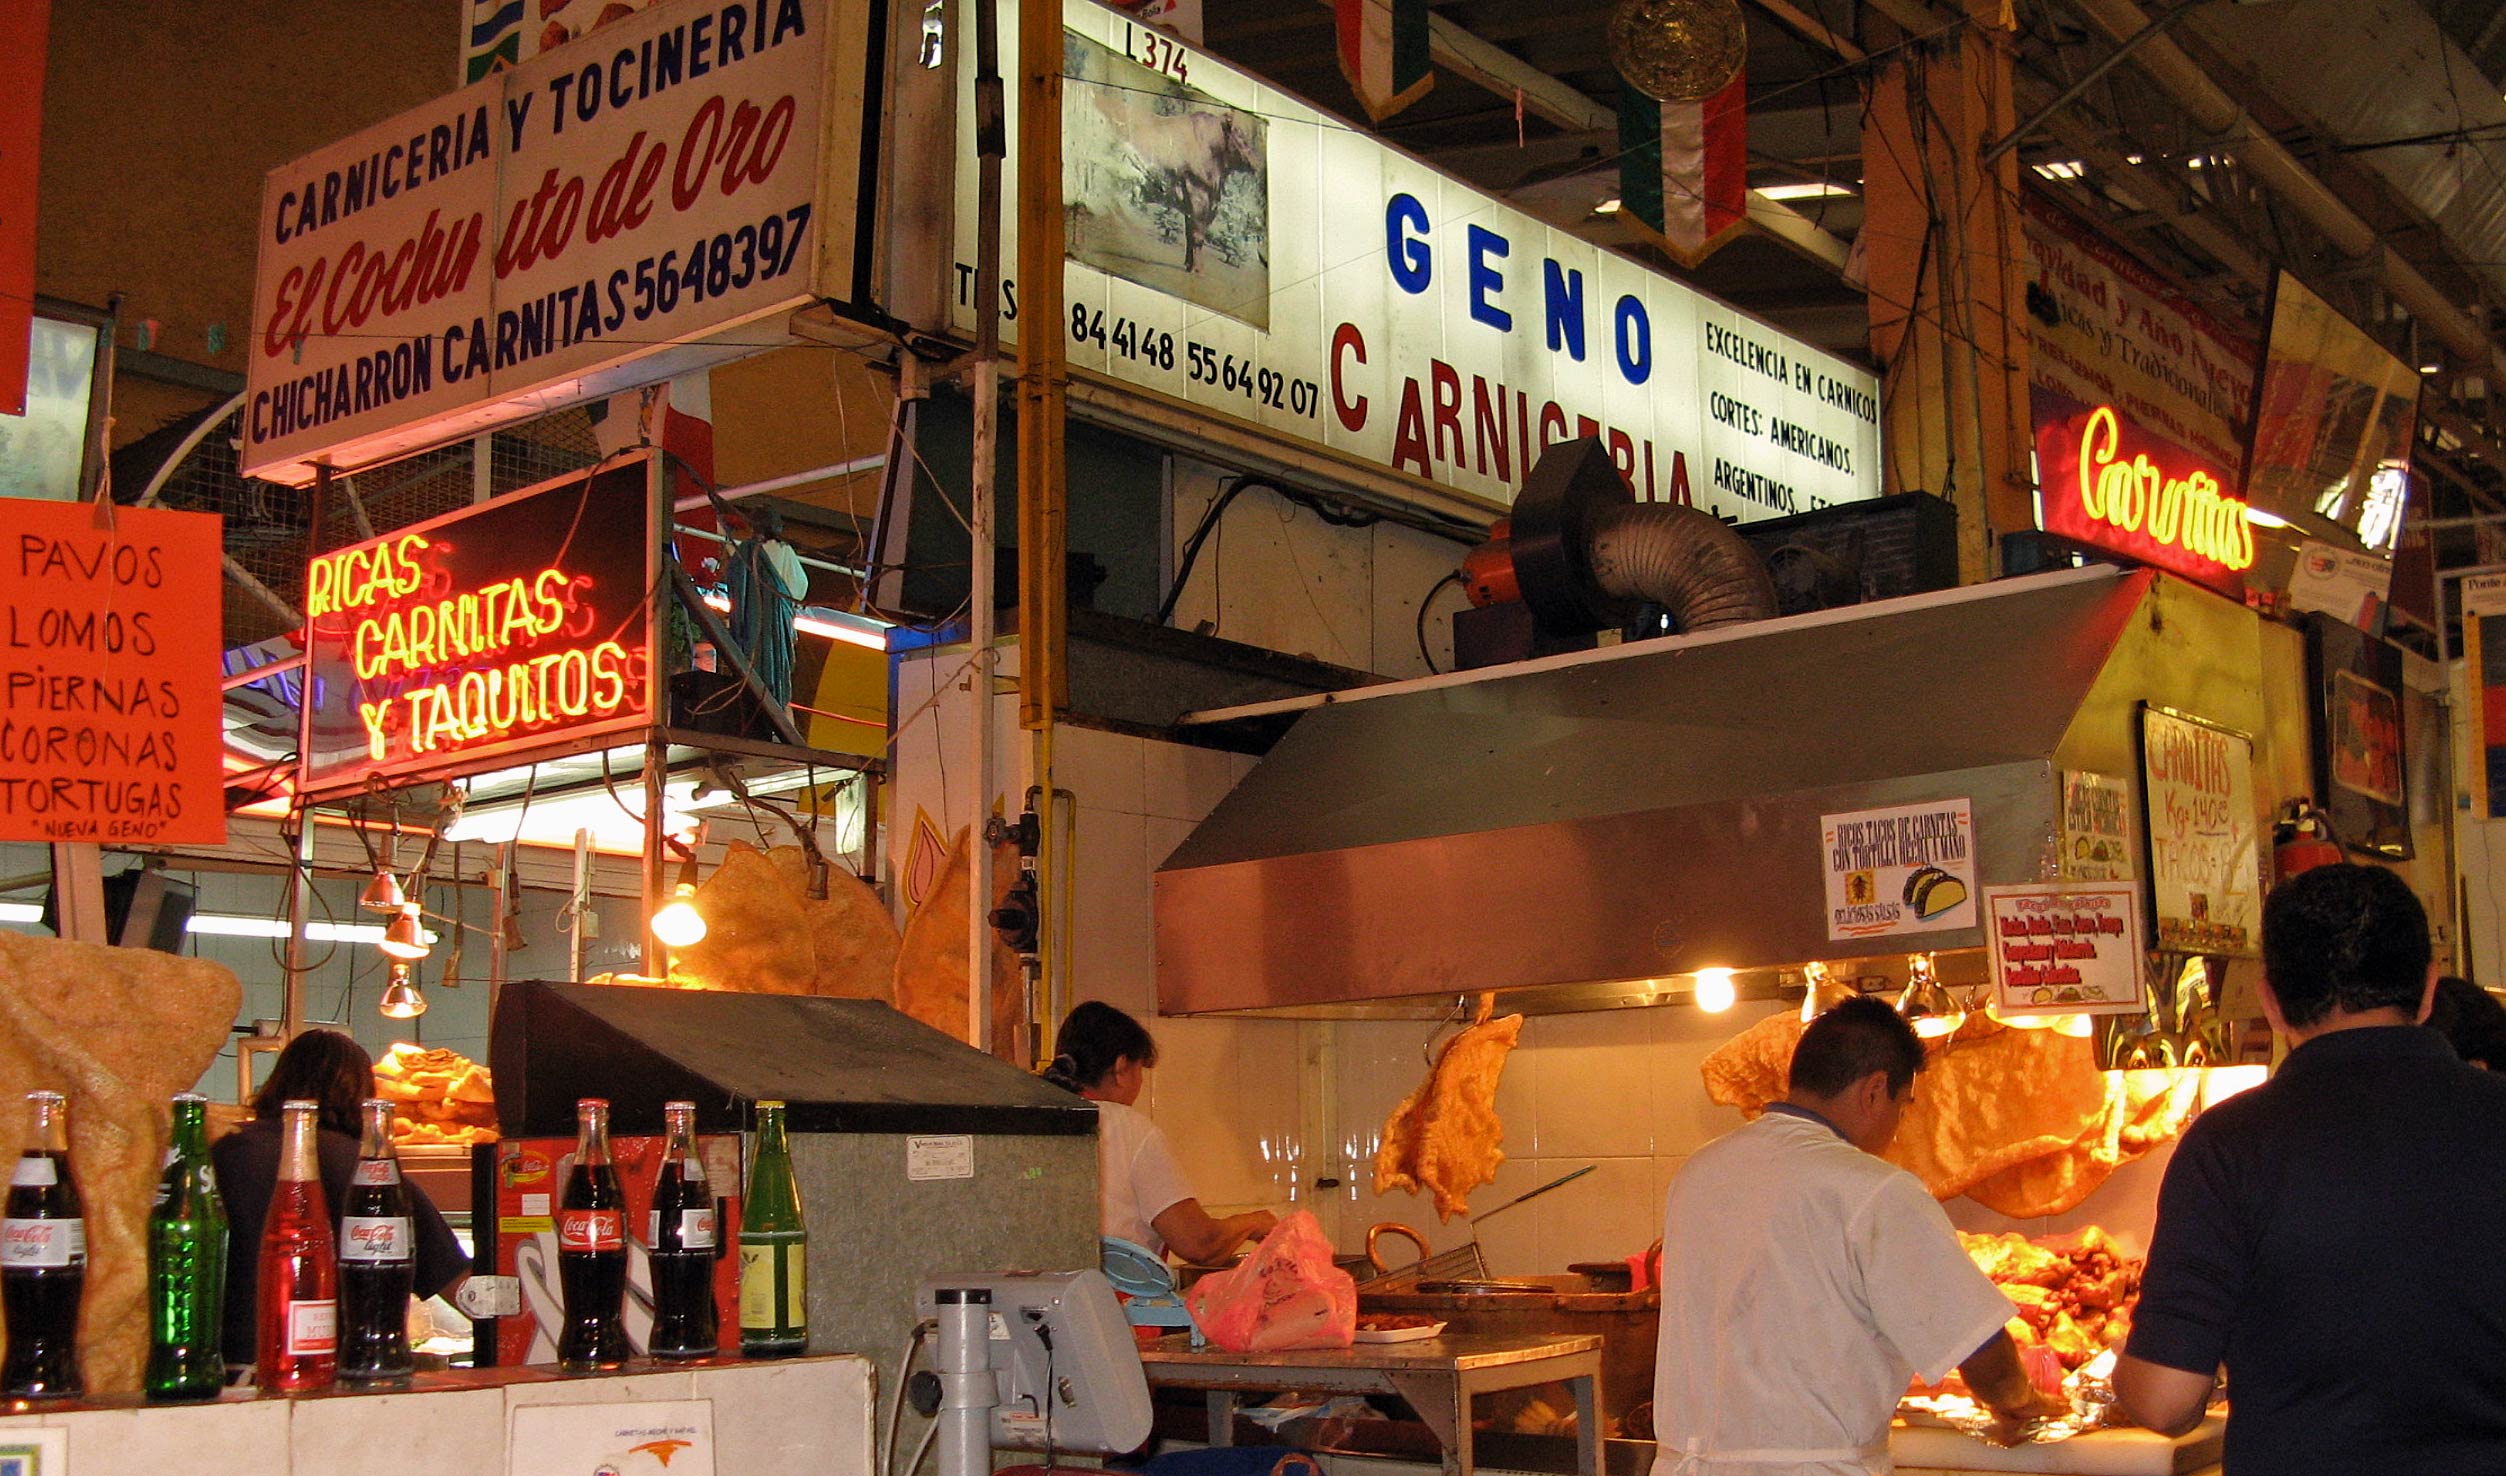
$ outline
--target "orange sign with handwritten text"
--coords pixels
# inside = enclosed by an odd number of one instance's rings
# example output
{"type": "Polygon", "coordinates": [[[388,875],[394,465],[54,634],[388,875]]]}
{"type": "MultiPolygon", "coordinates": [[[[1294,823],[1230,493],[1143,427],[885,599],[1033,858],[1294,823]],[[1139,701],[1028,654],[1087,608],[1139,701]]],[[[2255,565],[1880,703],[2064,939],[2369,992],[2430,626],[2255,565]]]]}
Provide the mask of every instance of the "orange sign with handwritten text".
{"type": "Polygon", "coordinates": [[[90,504],[8,499],[0,505],[0,707],[0,841],[222,843],[226,833],[221,764],[221,519],[211,514],[122,507],[102,515],[90,504]]]}

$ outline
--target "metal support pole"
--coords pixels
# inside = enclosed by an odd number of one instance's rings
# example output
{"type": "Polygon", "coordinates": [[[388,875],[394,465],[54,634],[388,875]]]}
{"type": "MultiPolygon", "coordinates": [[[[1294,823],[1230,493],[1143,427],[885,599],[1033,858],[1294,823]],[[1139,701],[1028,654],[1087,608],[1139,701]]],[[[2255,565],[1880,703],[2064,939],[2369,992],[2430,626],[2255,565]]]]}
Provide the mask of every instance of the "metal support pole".
{"type": "Polygon", "coordinates": [[[306,979],[309,972],[307,933],[312,901],[312,871],[315,849],[315,834],[312,808],[304,805],[295,811],[298,830],[294,846],[288,898],[288,932],[282,1005],[282,1037],[292,1040],[303,1027],[306,979]]]}
{"type": "Polygon", "coordinates": [[[969,823],[968,998],[965,1039],[979,1049],[988,1049],[991,930],[988,917],[993,881],[992,848],[986,835],[995,784],[994,727],[996,492],[999,416],[1001,171],[1006,152],[1005,92],[999,70],[998,0],[970,0],[976,16],[976,123],[978,158],[978,227],[976,293],[978,336],[973,374],[972,472],[968,514],[970,541],[969,682],[974,768],[973,804],[969,823]]]}
{"type": "MultiPolygon", "coordinates": [[[[1033,734],[1031,785],[1044,799],[1040,821],[1045,832],[1039,860],[1044,891],[1049,894],[1062,859],[1051,838],[1055,716],[1068,701],[1066,667],[1067,517],[1064,443],[1068,368],[1063,322],[1065,229],[1061,193],[1063,48],[1060,0],[1020,0],[1020,68],[1019,281],[1025,295],[1022,306],[1019,472],[1020,719],[1033,734]]],[[[1056,921],[1047,907],[1039,913],[1038,976],[1023,1009],[1030,1049],[1040,1042],[1056,987],[1056,921]]]]}
{"type": "Polygon", "coordinates": [[[578,829],[575,835],[572,892],[568,909],[571,916],[569,981],[581,982],[585,976],[586,956],[586,919],[591,903],[592,860],[591,835],[589,829],[578,829]]]}
{"type": "Polygon", "coordinates": [[[939,1324],[933,1359],[942,1394],[936,1434],[938,1476],[985,1476],[992,1468],[990,1413],[999,1400],[997,1382],[989,1367],[988,1350],[991,1293],[985,1288],[942,1288],[935,1293],[939,1324]]]}
{"type": "Polygon", "coordinates": [[[642,777],[644,825],[639,912],[637,922],[640,941],[639,971],[648,977],[665,977],[667,967],[667,949],[651,931],[650,920],[668,890],[665,874],[667,829],[665,795],[667,772],[667,746],[656,739],[646,745],[642,777]]]}

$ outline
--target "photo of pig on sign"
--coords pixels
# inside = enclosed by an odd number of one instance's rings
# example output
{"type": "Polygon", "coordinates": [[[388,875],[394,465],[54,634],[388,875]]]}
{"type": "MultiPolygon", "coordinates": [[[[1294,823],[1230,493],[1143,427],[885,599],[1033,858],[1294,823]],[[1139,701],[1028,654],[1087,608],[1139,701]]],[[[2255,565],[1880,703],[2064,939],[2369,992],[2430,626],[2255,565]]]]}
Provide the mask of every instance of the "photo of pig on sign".
{"type": "Polygon", "coordinates": [[[1960,799],[1821,817],[1828,934],[1833,941],[1974,928],[1977,924],[1973,831],[1970,800],[1960,799]]]}
{"type": "Polygon", "coordinates": [[[1996,1012],[2006,1015],[2133,1014],[2147,1007],[2142,962],[2144,951],[2136,883],[2036,884],[1992,887],[1985,894],[1996,1012]]]}

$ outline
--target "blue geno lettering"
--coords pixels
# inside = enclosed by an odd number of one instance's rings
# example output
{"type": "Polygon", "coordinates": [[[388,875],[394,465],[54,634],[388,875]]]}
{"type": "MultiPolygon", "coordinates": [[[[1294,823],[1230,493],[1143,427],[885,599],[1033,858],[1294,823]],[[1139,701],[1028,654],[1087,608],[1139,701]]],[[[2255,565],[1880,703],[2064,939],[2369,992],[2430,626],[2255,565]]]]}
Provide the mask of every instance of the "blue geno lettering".
{"type": "Polygon", "coordinates": [[[1614,312],[1617,362],[1623,376],[1629,385],[1642,385],[1649,379],[1652,367],[1649,317],[1642,302],[1632,294],[1620,297],[1614,312]]]}
{"type": "Polygon", "coordinates": [[[1544,263],[1544,307],[1547,347],[1553,353],[1563,348],[1572,360],[1579,362],[1585,360],[1587,340],[1584,310],[1584,274],[1580,271],[1563,268],[1554,258],[1544,263]]]}
{"type": "Polygon", "coordinates": [[[1489,300],[1492,294],[1502,291],[1505,279],[1490,258],[1501,260],[1510,254],[1510,243],[1503,237],[1481,226],[1471,225],[1466,228],[1468,259],[1469,314],[1476,320],[1503,331],[1511,330],[1512,314],[1489,300]]]}
{"type": "Polygon", "coordinates": [[[1432,251],[1424,238],[1429,228],[1429,217],[1423,205],[1409,193],[1395,193],[1387,203],[1385,219],[1387,258],[1393,280],[1404,292],[1415,295],[1426,291],[1432,279],[1432,251]]]}

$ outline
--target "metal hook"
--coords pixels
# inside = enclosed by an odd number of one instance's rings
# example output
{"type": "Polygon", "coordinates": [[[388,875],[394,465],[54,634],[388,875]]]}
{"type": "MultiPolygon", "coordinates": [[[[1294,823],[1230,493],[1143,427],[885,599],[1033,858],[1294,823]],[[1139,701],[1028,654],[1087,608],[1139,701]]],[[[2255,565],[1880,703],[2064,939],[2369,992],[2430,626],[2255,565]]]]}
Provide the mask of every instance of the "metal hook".
{"type": "Polygon", "coordinates": [[[1431,1069],[1436,1065],[1438,1058],[1434,1048],[1437,1039],[1445,1029],[1463,1016],[1469,1005],[1469,996],[1465,993],[1456,995],[1453,1006],[1436,1021],[1421,1046],[1422,1057],[1431,1069]]]}

